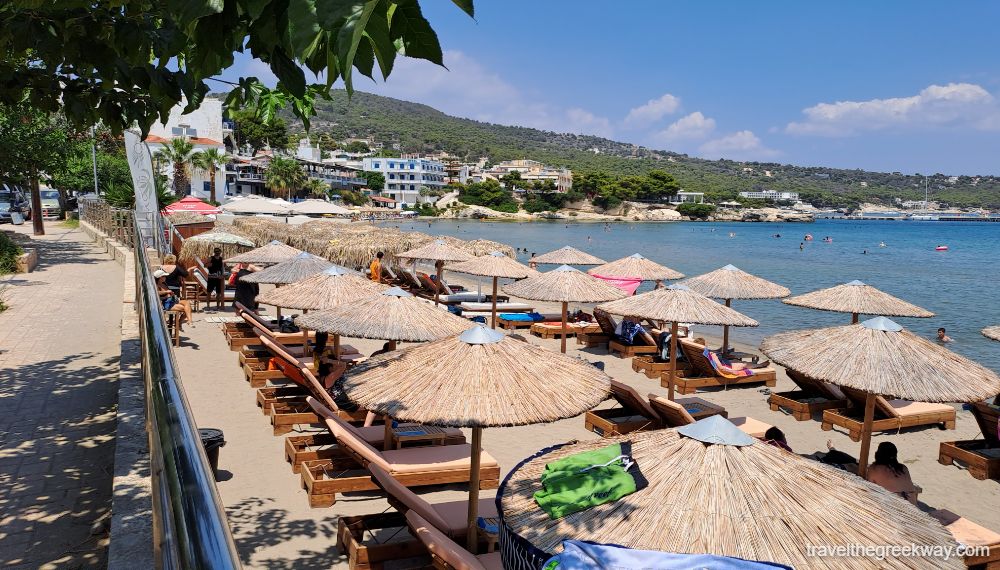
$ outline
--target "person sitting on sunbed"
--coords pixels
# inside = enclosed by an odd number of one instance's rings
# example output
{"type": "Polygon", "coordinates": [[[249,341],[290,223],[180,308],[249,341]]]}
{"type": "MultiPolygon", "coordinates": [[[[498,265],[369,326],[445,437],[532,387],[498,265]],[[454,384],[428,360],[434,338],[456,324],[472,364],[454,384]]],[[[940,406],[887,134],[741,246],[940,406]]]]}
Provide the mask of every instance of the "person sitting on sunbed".
{"type": "Polygon", "coordinates": [[[875,453],[875,460],[870,464],[867,474],[867,480],[877,484],[894,493],[898,494],[916,506],[918,490],[913,482],[906,466],[898,462],[896,446],[889,442],[881,442],[875,453]]]}
{"type": "Polygon", "coordinates": [[[762,439],[766,444],[774,446],[789,452],[793,452],[788,444],[785,435],[778,427],[772,426],[765,433],[762,439]]]}
{"type": "Polygon", "coordinates": [[[769,361],[756,364],[751,364],[735,361],[731,361],[723,359],[715,352],[706,347],[703,352],[703,356],[709,360],[716,372],[722,376],[732,378],[749,376],[753,376],[753,369],[765,368],[769,365],[769,361]]]}
{"type": "Polygon", "coordinates": [[[643,327],[637,322],[628,319],[624,319],[620,325],[620,331],[618,335],[621,340],[627,344],[632,345],[634,342],[635,337],[641,335],[644,331],[643,327]]]}

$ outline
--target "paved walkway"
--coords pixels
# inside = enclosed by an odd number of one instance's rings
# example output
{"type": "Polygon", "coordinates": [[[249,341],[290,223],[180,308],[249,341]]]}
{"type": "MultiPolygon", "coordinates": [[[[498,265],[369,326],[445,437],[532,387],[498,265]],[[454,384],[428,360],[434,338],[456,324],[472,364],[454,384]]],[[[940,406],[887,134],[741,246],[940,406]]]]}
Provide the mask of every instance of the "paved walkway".
{"type": "MultiPolygon", "coordinates": [[[[106,566],[107,532],[98,523],[109,513],[112,481],[122,290],[122,267],[96,248],[82,231],[65,229],[57,223],[46,223],[47,236],[38,239],[35,245],[40,251],[40,264],[34,273],[14,275],[0,281],[0,288],[10,309],[0,315],[0,568],[102,568],[106,566]]],[[[30,225],[2,227],[30,233],[30,225]]]]}

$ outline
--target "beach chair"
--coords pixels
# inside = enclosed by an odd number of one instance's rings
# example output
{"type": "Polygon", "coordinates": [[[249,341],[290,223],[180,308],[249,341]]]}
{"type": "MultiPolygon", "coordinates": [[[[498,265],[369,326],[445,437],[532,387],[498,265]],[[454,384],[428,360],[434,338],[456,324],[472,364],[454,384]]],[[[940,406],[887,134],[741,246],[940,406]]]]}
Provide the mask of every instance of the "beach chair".
{"type": "MultiPolygon", "coordinates": [[[[696,416],[697,409],[680,400],[672,401],[660,396],[650,394],[650,404],[657,413],[664,419],[665,427],[679,427],[693,423],[702,417],[696,416]]],[[[763,438],[766,431],[773,426],[750,417],[729,417],[724,412],[721,414],[747,434],[757,438],[763,438]]]]}
{"type": "Polygon", "coordinates": [[[849,402],[837,386],[811,378],[793,370],[786,370],[788,377],[800,388],[796,390],[772,393],[768,399],[771,411],[778,411],[782,408],[788,409],[796,420],[803,421],[811,419],[813,415],[828,409],[836,409],[848,406],[849,402]]]}
{"type": "MultiPolygon", "coordinates": [[[[561,338],[561,334],[563,330],[561,320],[557,322],[543,322],[533,323],[530,328],[530,333],[541,338],[546,339],[561,338]]],[[[566,329],[566,336],[571,337],[575,336],[581,332],[596,332],[600,331],[600,327],[596,323],[582,322],[567,322],[566,329]]]]}
{"type": "Polygon", "coordinates": [[[405,289],[416,295],[423,289],[423,285],[412,272],[407,269],[397,266],[395,272],[401,282],[401,286],[405,289]]]}
{"type": "Polygon", "coordinates": [[[245,309],[239,314],[251,328],[249,332],[239,336],[232,336],[229,341],[231,350],[238,350],[243,346],[260,344],[260,336],[266,336],[287,345],[301,345],[307,340],[315,342],[315,331],[299,332],[276,332],[276,325],[264,320],[261,316],[254,311],[245,309]]]}
{"type": "MultiPolygon", "coordinates": [[[[761,368],[753,369],[746,375],[729,374],[717,364],[713,364],[714,359],[704,354],[706,346],[683,339],[678,339],[678,344],[690,366],[690,374],[675,378],[675,390],[682,394],[692,393],[703,387],[722,386],[747,385],[764,383],[768,388],[776,385],[776,371],[772,368],[761,368]]],[[[669,383],[668,373],[664,373],[661,377],[661,385],[667,387],[669,383]]]]}
{"type": "Polygon", "coordinates": [[[939,454],[939,464],[950,465],[957,461],[966,466],[970,474],[977,479],[1000,479],[1000,437],[998,437],[998,418],[1000,418],[1000,407],[984,402],[972,404],[972,413],[979,426],[983,439],[944,442],[940,443],[939,454]]]}
{"type": "Polygon", "coordinates": [[[941,523],[951,534],[958,543],[970,547],[986,547],[987,551],[978,555],[968,554],[964,555],[964,561],[967,567],[985,570],[1000,570],[1000,534],[945,509],[938,509],[928,513],[941,523]]]}
{"type": "Polygon", "coordinates": [[[433,567],[438,570],[500,570],[504,568],[500,552],[491,552],[480,555],[472,554],[429,523],[418,514],[411,510],[406,513],[405,517],[408,523],[411,534],[415,535],[423,544],[431,556],[433,567]]]}
{"type": "MultiPolygon", "coordinates": [[[[611,397],[617,401],[618,407],[591,410],[585,413],[585,428],[603,437],[612,437],[632,432],[664,428],[666,424],[660,415],[649,402],[630,386],[616,380],[611,380],[611,397]]],[[[722,407],[697,397],[674,400],[686,409],[694,418],[699,419],[712,415],[728,416],[727,411],[722,407]]]]}
{"type": "Polygon", "coordinates": [[[615,336],[616,324],[608,313],[599,309],[595,309],[593,314],[595,323],[599,326],[599,331],[585,331],[577,334],[577,344],[583,345],[587,348],[603,347],[607,348],[609,343],[615,336]]]}
{"type": "Polygon", "coordinates": [[[498,313],[497,321],[498,327],[508,330],[513,330],[525,328],[529,329],[533,324],[541,322],[550,322],[554,319],[561,320],[561,314],[516,313],[506,314],[502,314],[498,313]]]}
{"type": "MultiPolygon", "coordinates": [[[[471,474],[471,446],[467,444],[412,448],[379,451],[361,437],[356,428],[335,414],[311,396],[307,403],[322,417],[326,426],[346,453],[348,457],[317,461],[305,461],[300,469],[302,484],[308,493],[310,506],[333,506],[338,493],[378,489],[364,469],[371,464],[380,467],[405,486],[421,486],[469,482],[471,474]]],[[[492,456],[483,450],[481,458],[480,489],[495,489],[499,486],[500,466],[492,456]]]]}
{"type": "Polygon", "coordinates": [[[633,344],[627,344],[619,337],[612,336],[608,348],[609,353],[624,358],[630,358],[642,354],[653,354],[659,351],[654,336],[644,328],[633,338],[633,344]]]}
{"type": "MultiPolygon", "coordinates": [[[[932,425],[937,425],[942,429],[955,429],[956,410],[951,405],[934,403],[914,402],[899,399],[887,400],[881,396],[876,396],[874,419],[872,426],[872,432],[896,430],[904,428],[932,425]]],[[[840,388],[852,405],[848,408],[836,409],[828,409],[823,412],[822,429],[827,432],[837,426],[847,429],[851,441],[860,441],[863,424],[866,394],[861,391],[845,387],[840,388]]]]}

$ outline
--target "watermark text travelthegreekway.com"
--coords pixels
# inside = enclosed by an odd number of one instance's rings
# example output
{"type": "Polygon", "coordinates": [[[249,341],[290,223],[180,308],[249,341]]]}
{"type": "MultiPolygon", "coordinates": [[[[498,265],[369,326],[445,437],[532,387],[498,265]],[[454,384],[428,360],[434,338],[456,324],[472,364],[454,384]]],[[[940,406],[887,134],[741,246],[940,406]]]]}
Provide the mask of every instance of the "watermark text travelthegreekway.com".
{"type": "Polygon", "coordinates": [[[990,547],[982,545],[968,545],[960,544],[956,546],[940,545],[871,545],[857,544],[835,545],[814,545],[808,544],[806,548],[806,556],[811,557],[821,557],[838,558],[859,557],[883,559],[900,558],[936,558],[947,560],[953,557],[967,557],[988,556],[990,547]]]}

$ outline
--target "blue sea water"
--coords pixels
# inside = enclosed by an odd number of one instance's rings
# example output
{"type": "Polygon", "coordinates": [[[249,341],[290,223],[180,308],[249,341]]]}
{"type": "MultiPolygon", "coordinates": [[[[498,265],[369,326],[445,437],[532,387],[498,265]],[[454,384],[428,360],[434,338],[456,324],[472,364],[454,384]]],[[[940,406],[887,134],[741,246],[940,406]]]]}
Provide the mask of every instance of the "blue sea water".
{"type": "MultiPolygon", "coordinates": [[[[467,239],[491,239],[529,250],[518,257],[525,263],[533,251],[540,254],[567,244],[610,261],[636,252],[692,277],[729,264],[788,287],[795,295],[858,279],[937,314],[929,319],[894,319],[913,332],[932,339],[938,327],[945,327],[954,341],[949,348],[994,369],[1000,369],[1000,343],[984,338],[978,331],[985,326],[1000,324],[996,287],[1000,281],[1000,267],[996,263],[1000,246],[1000,223],[819,220],[812,224],[768,223],[617,223],[611,224],[540,222],[529,223],[437,220],[400,223],[399,228],[467,239]],[[813,234],[815,241],[803,242],[805,233],[813,234]],[[934,251],[942,243],[950,248],[944,252],[934,251]],[[821,242],[823,236],[833,237],[832,243],[821,242]]],[[[777,332],[850,323],[850,315],[812,310],[785,305],[779,300],[734,301],[734,308],[760,321],[760,328],[734,330],[734,340],[756,344],[764,337],[777,332]]],[[[708,334],[718,332],[704,326],[708,334]]]]}

